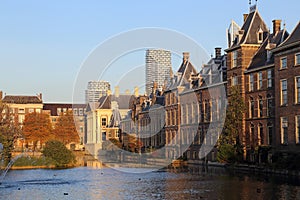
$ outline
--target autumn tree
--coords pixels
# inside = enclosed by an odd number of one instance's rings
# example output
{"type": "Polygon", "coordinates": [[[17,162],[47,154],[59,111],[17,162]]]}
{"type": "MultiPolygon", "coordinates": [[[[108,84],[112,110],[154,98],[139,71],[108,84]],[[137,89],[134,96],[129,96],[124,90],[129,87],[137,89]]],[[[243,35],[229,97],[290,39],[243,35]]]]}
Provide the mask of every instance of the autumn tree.
{"type": "Polygon", "coordinates": [[[10,161],[11,157],[11,152],[13,149],[14,143],[21,134],[20,128],[17,122],[15,122],[14,117],[8,105],[4,104],[0,98],[0,144],[1,142],[3,148],[1,153],[0,151],[0,159],[2,159],[3,158],[6,163],[10,161]]]}
{"type": "Polygon", "coordinates": [[[132,135],[128,134],[128,145],[129,149],[127,149],[131,152],[135,152],[135,150],[141,151],[140,150],[143,145],[142,141],[136,137],[132,135]]]}
{"type": "Polygon", "coordinates": [[[48,114],[42,113],[33,112],[25,115],[25,118],[23,124],[23,134],[28,145],[28,142],[33,142],[33,149],[34,151],[36,147],[39,140],[41,144],[53,138],[52,133],[52,125],[50,120],[50,116],[48,114]]]}
{"type": "Polygon", "coordinates": [[[71,142],[75,142],[75,143],[79,142],[80,139],[78,134],[77,131],[74,120],[72,111],[67,111],[65,112],[60,114],[55,125],[54,133],[55,137],[55,139],[60,141],[66,145],[67,144],[71,142]]]}
{"type": "Polygon", "coordinates": [[[220,137],[218,147],[218,161],[228,163],[233,163],[241,160],[243,153],[243,149],[242,142],[240,136],[240,132],[242,129],[242,123],[243,117],[245,110],[245,104],[240,92],[239,88],[236,86],[231,88],[231,92],[229,98],[225,121],[223,131],[220,137]]]}

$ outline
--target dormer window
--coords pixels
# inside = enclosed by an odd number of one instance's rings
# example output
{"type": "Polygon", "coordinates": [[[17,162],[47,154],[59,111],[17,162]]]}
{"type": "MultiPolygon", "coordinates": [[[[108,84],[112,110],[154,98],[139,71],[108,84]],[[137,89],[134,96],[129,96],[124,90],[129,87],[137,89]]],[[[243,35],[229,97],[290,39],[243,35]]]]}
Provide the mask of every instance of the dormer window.
{"type": "Polygon", "coordinates": [[[261,27],[257,33],[257,35],[258,43],[262,43],[263,41],[263,29],[262,31],[261,27]]]}

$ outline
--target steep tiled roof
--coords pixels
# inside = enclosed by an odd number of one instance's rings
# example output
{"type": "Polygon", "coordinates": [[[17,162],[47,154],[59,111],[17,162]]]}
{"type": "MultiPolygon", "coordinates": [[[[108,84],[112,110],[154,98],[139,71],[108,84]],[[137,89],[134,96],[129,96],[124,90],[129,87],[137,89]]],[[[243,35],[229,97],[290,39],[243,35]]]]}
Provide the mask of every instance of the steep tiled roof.
{"type": "Polygon", "coordinates": [[[2,101],[5,103],[9,103],[22,104],[41,104],[42,102],[42,100],[37,96],[16,96],[8,95],[4,97],[2,101]]]}
{"type": "Polygon", "coordinates": [[[296,43],[300,42],[300,20],[297,25],[293,31],[287,39],[280,45],[279,46],[280,49],[283,48],[287,47],[295,43],[296,43]]]}
{"type": "Polygon", "coordinates": [[[170,86],[167,88],[170,90],[174,89],[179,86],[186,86],[186,84],[189,84],[188,81],[191,75],[192,74],[196,74],[197,72],[195,68],[191,62],[190,61],[186,61],[182,63],[177,73],[177,74],[172,83],[172,79],[170,86]]]}
{"type": "Polygon", "coordinates": [[[111,109],[111,103],[112,101],[116,101],[118,104],[118,108],[121,109],[129,109],[130,107],[130,102],[132,95],[120,95],[117,97],[114,95],[110,95],[108,96],[104,96],[100,98],[98,102],[99,102],[99,109],[111,109]]]}
{"type": "Polygon", "coordinates": [[[282,43],[289,35],[287,31],[285,30],[281,30],[274,35],[274,34],[270,34],[266,40],[263,43],[257,52],[252,59],[252,60],[248,68],[248,70],[253,70],[267,65],[274,64],[274,56],[272,55],[268,61],[267,56],[268,47],[269,48],[274,48],[282,43]],[[276,45],[272,47],[269,47],[273,45],[276,45]]]}
{"type": "Polygon", "coordinates": [[[267,26],[261,17],[257,9],[256,11],[251,12],[246,19],[240,31],[241,36],[240,37],[239,36],[240,40],[236,39],[233,44],[227,51],[233,48],[237,47],[242,44],[258,44],[257,32],[260,30],[263,31],[264,38],[265,38],[268,32],[268,30],[267,26]]]}

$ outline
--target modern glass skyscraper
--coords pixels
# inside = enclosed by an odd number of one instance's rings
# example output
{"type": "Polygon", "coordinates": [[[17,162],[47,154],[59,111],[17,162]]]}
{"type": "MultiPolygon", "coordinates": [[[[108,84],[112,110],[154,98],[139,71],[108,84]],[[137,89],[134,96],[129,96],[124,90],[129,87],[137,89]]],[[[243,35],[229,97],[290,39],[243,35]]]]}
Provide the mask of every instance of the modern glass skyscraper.
{"type": "Polygon", "coordinates": [[[106,81],[89,81],[88,84],[86,92],[86,103],[92,102],[96,102],[98,101],[100,97],[107,95],[107,91],[110,90],[110,83],[106,81]]]}
{"type": "Polygon", "coordinates": [[[145,71],[146,79],[146,86],[145,90],[148,96],[151,93],[152,89],[151,90],[153,83],[154,82],[158,83],[157,84],[159,88],[170,81],[170,75],[172,66],[171,65],[171,52],[166,50],[158,49],[148,49],[146,52],[146,73],[145,71]]]}

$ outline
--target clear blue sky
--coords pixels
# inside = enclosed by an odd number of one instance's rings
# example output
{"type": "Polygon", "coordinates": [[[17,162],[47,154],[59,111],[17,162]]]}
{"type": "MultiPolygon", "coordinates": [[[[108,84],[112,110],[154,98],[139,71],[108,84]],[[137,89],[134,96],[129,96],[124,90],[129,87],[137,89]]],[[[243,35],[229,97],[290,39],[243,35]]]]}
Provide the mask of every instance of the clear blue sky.
{"type": "MultiPolygon", "coordinates": [[[[28,0],[24,1],[1,1],[0,6],[0,90],[8,94],[27,94],[31,95],[42,92],[45,102],[72,102],[73,83],[83,61],[96,46],[108,38],[121,32],[136,28],[147,27],[159,27],[176,30],[187,35],[192,38],[204,47],[208,53],[213,53],[216,46],[227,48],[225,31],[232,19],[242,26],[242,14],[247,13],[249,9],[248,0],[235,0],[225,1],[221,0],[209,1],[196,0],[192,1],[160,0],[143,1],[139,0],[118,1],[114,0],[108,1],[37,1],[28,0]]],[[[290,33],[300,19],[299,14],[300,0],[294,0],[284,1],[280,0],[262,0],[258,2],[258,10],[271,30],[273,19],[281,19],[286,22],[287,29],[290,33]]],[[[177,65],[172,68],[178,69],[177,65]]],[[[144,61],[144,57],[139,59],[144,61]]]]}

